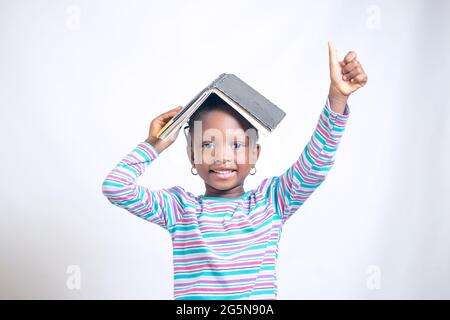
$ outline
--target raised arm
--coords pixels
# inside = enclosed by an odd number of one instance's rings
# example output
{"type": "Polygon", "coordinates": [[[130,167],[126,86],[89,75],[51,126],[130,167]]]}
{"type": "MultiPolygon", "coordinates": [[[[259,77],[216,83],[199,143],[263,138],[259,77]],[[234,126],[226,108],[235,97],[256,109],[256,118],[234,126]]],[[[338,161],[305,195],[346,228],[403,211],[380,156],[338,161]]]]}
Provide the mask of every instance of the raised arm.
{"type": "Polygon", "coordinates": [[[282,218],[284,223],[303,204],[320,185],[325,179],[335,160],[336,152],[347,122],[349,115],[349,106],[345,106],[344,116],[331,110],[328,98],[326,104],[321,113],[315,129],[309,141],[296,161],[281,175],[272,179],[269,188],[269,196],[274,204],[277,212],[282,218]]]}
{"type": "Polygon", "coordinates": [[[266,190],[268,196],[274,204],[277,212],[284,222],[306,201],[325,179],[335,160],[336,153],[350,113],[347,102],[349,95],[367,83],[367,76],[356,58],[356,54],[353,50],[347,54],[342,61],[338,61],[337,52],[333,44],[328,42],[330,75],[331,82],[327,102],[320,115],[318,122],[310,140],[299,157],[292,166],[279,176],[271,179],[262,184],[269,186],[266,190]]]}
{"type": "Polygon", "coordinates": [[[166,229],[168,229],[176,223],[183,211],[184,201],[186,194],[184,189],[178,186],[157,190],[153,190],[137,184],[137,179],[143,174],[145,170],[159,155],[166,148],[172,144],[178,134],[178,132],[165,140],[160,140],[154,137],[155,133],[180,109],[176,108],[163,114],[153,120],[150,129],[149,137],[145,141],[140,143],[125,157],[119,162],[105,178],[102,185],[102,192],[112,204],[123,208],[137,216],[144,219],[157,224],[166,229]]]}

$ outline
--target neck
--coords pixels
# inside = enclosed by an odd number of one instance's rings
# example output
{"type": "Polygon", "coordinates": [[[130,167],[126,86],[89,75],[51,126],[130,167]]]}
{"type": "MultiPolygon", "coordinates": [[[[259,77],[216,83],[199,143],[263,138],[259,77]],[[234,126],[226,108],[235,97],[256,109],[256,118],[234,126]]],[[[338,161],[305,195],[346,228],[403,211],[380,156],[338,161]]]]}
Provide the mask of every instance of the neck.
{"type": "Polygon", "coordinates": [[[245,192],[242,184],[227,190],[222,190],[216,189],[206,184],[206,188],[205,195],[203,196],[210,197],[233,198],[237,198],[243,195],[245,192]]]}

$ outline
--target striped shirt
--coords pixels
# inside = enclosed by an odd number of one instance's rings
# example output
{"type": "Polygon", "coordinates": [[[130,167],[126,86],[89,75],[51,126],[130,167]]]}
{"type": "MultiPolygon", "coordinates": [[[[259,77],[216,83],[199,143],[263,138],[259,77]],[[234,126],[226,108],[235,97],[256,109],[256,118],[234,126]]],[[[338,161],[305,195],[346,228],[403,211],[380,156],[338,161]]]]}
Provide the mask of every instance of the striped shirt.
{"type": "Polygon", "coordinates": [[[257,187],[236,198],[209,197],[201,195],[195,195],[178,185],[168,188],[153,190],[135,183],[145,170],[159,155],[152,145],[145,142],[139,143],[107,176],[102,185],[102,192],[112,204],[120,207],[141,218],[159,225],[170,233],[173,246],[174,299],[275,299],[277,294],[276,264],[278,253],[278,245],[283,224],[293,215],[323,181],[334,162],[336,152],[349,116],[349,108],[346,104],[344,115],[331,111],[328,98],[311,138],[296,161],[281,175],[263,179],[257,187]]]}

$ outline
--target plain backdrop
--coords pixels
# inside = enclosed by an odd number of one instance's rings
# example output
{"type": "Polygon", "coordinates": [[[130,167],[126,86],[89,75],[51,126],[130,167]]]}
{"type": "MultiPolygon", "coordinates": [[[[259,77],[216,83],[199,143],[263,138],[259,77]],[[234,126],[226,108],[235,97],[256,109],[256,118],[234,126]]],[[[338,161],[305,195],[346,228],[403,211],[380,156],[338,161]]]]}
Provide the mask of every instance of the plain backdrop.
{"type": "MultiPolygon", "coordinates": [[[[369,77],[368,85],[349,98],[350,116],[334,165],[325,181],[286,224],[280,241],[278,266],[278,299],[413,299],[450,298],[450,212],[449,197],[450,129],[449,102],[450,1],[140,1],[5,1],[0,1],[0,136],[2,148],[0,190],[0,299],[42,299],[173,299],[173,281],[171,242],[168,232],[109,203],[101,191],[102,182],[111,169],[147,136],[150,120],[171,108],[187,103],[194,95],[222,72],[236,74],[288,113],[275,132],[263,141],[256,175],[247,177],[245,190],[256,187],[263,178],[281,174],[297,159],[312,133],[327,97],[329,82],[327,40],[334,40],[341,60],[349,50],[355,50],[369,77]]],[[[179,185],[196,194],[204,194],[203,180],[191,174],[183,134],[147,170],[138,182],[152,189],[179,185]]]]}

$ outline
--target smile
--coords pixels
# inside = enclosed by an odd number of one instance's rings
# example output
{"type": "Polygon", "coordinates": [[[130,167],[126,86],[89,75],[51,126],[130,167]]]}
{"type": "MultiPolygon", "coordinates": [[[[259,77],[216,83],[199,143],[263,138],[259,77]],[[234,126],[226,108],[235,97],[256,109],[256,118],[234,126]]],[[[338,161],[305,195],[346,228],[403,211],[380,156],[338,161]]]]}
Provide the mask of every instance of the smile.
{"type": "Polygon", "coordinates": [[[236,170],[210,170],[210,174],[211,173],[218,178],[225,179],[229,178],[234,175],[236,174],[236,170]]]}

